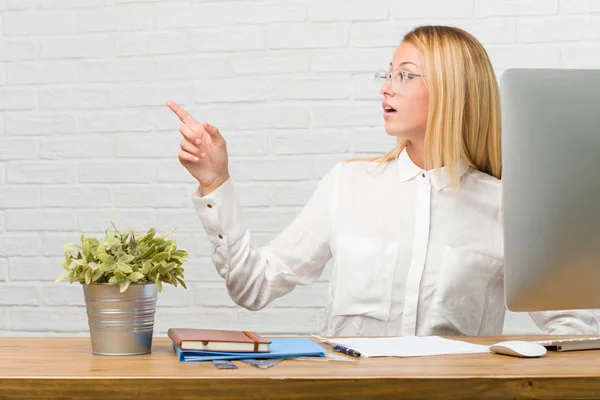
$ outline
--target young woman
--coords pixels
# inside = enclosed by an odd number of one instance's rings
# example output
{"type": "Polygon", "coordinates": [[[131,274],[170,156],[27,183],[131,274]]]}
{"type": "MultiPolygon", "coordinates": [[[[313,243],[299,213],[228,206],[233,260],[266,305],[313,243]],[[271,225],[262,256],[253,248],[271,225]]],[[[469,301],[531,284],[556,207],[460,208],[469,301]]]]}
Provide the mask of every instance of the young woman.
{"type": "MultiPolygon", "coordinates": [[[[408,33],[395,52],[388,69],[374,75],[380,86],[386,133],[397,138],[397,145],[388,153],[378,158],[338,163],[323,177],[312,197],[295,220],[264,248],[253,245],[250,232],[245,228],[229,173],[225,140],[216,127],[197,121],[173,101],[168,105],[182,120],[180,161],[200,183],[193,200],[209,239],[214,245],[213,261],[220,275],[225,279],[229,294],[236,303],[250,310],[261,309],[274,299],[289,293],[298,285],[307,285],[317,280],[328,260],[333,259],[325,324],[322,334],[331,336],[354,335],[392,336],[413,335],[494,335],[502,333],[505,311],[503,284],[503,247],[500,208],[500,181],[501,175],[499,90],[493,69],[483,47],[473,36],[457,28],[442,26],[421,26],[408,33]]],[[[549,333],[597,333],[597,321],[592,311],[530,312],[537,325],[549,333]]]]}

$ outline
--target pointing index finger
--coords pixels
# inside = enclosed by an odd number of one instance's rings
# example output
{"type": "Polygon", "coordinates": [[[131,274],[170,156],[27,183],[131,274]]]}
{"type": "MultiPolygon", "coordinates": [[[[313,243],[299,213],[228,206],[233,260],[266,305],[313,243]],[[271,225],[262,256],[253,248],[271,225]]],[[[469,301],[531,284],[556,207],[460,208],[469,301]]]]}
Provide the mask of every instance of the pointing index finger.
{"type": "Polygon", "coordinates": [[[184,124],[198,124],[198,122],[184,109],[175,102],[171,100],[169,100],[167,104],[169,108],[173,111],[184,124]]]}

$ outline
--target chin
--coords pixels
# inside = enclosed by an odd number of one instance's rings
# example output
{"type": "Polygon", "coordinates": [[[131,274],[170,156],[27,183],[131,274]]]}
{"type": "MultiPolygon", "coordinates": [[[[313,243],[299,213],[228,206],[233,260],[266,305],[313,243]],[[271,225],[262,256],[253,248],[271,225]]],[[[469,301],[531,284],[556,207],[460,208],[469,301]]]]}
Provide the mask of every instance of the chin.
{"type": "Polygon", "coordinates": [[[417,129],[413,126],[406,126],[401,123],[396,123],[386,122],[385,126],[385,130],[388,135],[395,137],[399,139],[414,140],[424,140],[426,126],[419,126],[417,129]]]}
{"type": "Polygon", "coordinates": [[[398,137],[405,137],[405,130],[404,130],[399,127],[391,125],[386,124],[385,126],[385,130],[388,135],[398,137]]]}

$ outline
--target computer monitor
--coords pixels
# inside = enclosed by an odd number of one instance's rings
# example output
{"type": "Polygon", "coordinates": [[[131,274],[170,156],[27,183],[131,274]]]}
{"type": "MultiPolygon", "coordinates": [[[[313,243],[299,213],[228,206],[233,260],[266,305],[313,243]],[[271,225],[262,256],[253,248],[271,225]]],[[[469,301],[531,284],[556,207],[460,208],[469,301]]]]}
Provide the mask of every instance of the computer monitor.
{"type": "Polygon", "coordinates": [[[505,270],[505,295],[507,308],[512,311],[532,311],[600,308],[600,70],[546,69],[508,69],[500,78],[502,118],[502,159],[503,163],[502,190],[502,215],[504,230],[505,270]]]}

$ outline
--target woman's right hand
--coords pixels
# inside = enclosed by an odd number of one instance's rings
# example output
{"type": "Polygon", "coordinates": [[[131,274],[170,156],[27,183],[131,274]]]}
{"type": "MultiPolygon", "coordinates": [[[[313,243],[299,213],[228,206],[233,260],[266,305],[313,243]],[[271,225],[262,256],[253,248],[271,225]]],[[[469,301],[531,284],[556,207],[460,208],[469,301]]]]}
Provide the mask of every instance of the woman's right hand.
{"type": "Polygon", "coordinates": [[[179,118],[182,123],[179,130],[183,137],[181,144],[181,150],[178,157],[181,164],[198,180],[204,196],[213,191],[223,184],[229,178],[228,163],[228,157],[225,140],[217,128],[205,122],[201,124],[197,121],[185,110],[173,101],[169,101],[168,106],[179,118]]]}

